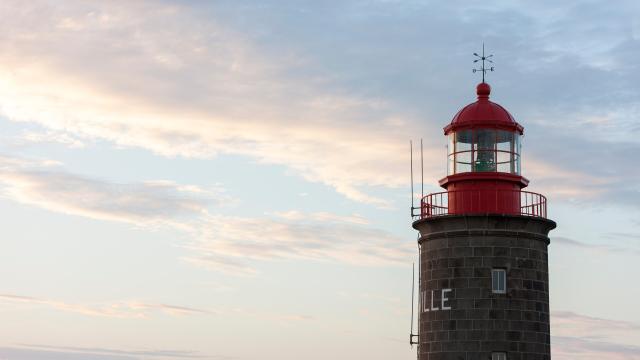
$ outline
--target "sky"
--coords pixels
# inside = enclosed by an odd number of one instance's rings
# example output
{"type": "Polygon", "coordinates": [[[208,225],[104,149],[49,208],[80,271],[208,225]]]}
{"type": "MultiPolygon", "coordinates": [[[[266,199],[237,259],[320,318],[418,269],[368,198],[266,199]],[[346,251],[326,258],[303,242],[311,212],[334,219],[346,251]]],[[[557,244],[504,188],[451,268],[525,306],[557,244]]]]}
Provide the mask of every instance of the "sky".
{"type": "Polygon", "coordinates": [[[1,1],[0,6],[0,209],[3,227],[0,242],[0,360],[257,359],[415,359],[415,350],[408,346],[412,264],[417,258],[416,235],[410,219],[409,140],[424,140],[424,192],[438,192],[437,180],[446,175],[446,140],[441,130],[461,107],[474,100],[478,74],[472,74],[473,56],[485,43],[497,70],[487,76],[493,100],[506,107],[525,128],[522,174],[531,180],[528,190],[547,195],[549,216],[558,223],[549,244],[552,348],[553,359],[640,360],[640,290],[636,278],[640,276],[640,65],[640,4],[635,1],[415,1],[409,0],[275,1],[1,1]]]}

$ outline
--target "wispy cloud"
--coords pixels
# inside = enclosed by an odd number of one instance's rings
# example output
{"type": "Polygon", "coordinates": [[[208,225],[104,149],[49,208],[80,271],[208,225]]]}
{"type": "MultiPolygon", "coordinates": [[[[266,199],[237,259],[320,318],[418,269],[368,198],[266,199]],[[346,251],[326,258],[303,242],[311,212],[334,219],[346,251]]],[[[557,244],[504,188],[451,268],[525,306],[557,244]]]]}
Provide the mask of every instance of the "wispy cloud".
{"type": "Polygon", "coordinates": [[[41,143],[54,143],[61,144],[67,146],[71,148],[81,148],[85,147],[85,143],[78,139],[66,133],[62,132],[49,131],[41,132],[27,131],[22,134],[19,140],[20,140],[24,143],[32,143],[36,144],[41,143]]]}
{"type": "Polygon", "coordinates": [[[264,311],[260,311],[252,310],[244,308],[236,308],[229,311],[234,314],[234,315],[253,318],[276,323],[289,325],[301,322],[306,322],[315,320],[314,316],[302,314],[283,313],[264,311]]]}
{"type": "Polygon", "coordinates": [[[157,180],[131,184],[110,183],[97,179],[80,176],[66,172],[62,168],[44,165],[40,162],[8,157],[0,157],[0,194],[18,202],[34,205],[54,211],[97,219],[125,222],[140,225],[144,224],[149,225],[202,214],[208,206],[219,205],[229,200],[220,188],[214,187],[207,189],[191,185],[180,185],[170,181],[157,180]]]}
{"type": "Polygon", "coordinates": [[[631,254],[640,255],[640,249],[632,247],[598,243],[591,243],[583,242],[573,239],[565,237],[559,237],[555,236],[557,237],[552,237],[552,243],[556,243],[562,245],[578,248],[589,251],[602,252],[614,253],[623,254],[631,254]]]}
{"type": "Polygon", "coordinates": [[[132,360],[139,360],[152,358],[157,359],[195,359],[228,360],[233,359],[236,357],[216,355],[207,355],[194,351],[159,349],[136,350],[132,349],[121,349],[98,347],[57,346],[38,344],[16,344],[18,345],[0,347],[0,355],[3,359],[20,360],[132,360]]]}
{"type": "Polygon", "coordinates": [[[47,351],[64,352],[74,354],[80,353],[91,354],[96,354],[113,355],[140,358],[150,357],[171,358],[195,358],[218,359],[230,359],[230,357],[226,357],[214,356],[216,357],[205,356],[195,351],[173,350],[164,350],[160,349],[146,350],[129,350],[108,348],[94,347],[62,346],[55,346],[39,344],[19,344],[19,346],[29,349],[38,349],[47,351]]]}
{"type": "MultiPolygon", "coordinates": [[[[284,165],[307,180],[326,184],[353,200],[389,207],[390,201],[368,194],[369,187],[406,187],[407,138],[425,137],[426,179],[431,182],[442,176],[445,158],[441,128],[465,100],[445,101],[440,96],[459,72],[427,47],[401,46],[402,31],[369,38],[353,38],[358,32],[344,31],[352,37],[331,40],[331,49],[323,53],[294,41],[281,52],[261,45],[254,35],[236,30],[229,21],[213,16],[205,18],[189,7],[155,2],[117,3],[64,3],[41,1],[28,4],[4,2],[4,8],[13,15],[0,25],[0,86],[0,113],[15,121],[37,122],[48,130],[28,137],[35,141],[55,141],[73,145],[100,139],[122,146],[143,148],[165,156],[210,157],[220,154],[241,154],[265,163],[284,165]],[[416,96],[417,83],[426,93],[439,96],[416,96]],[[356,51],[345,52],[357,43],[356,51]],[[380,41],[391,47],[381,49],[380,41]]],[[[528,148],[525,163],[535,181],[533,185],[560,199],[577,199],[584,201],[619,199],[630,205],[637,203],[637,190],[628,184],[629,177],[640,178],[640,173],[624,164],[639,149],[632,130],[638,113],[633,69],[625,65],[637,56],[620,49],[628,41],[635,41],[624,26],[611,26],[599,13],[573,2],[541,11],[521,3],[487,7],[478,4],[459,6],[413,4],[404,6],[381,2],[364,5],[347,4],[320,18],[338,21],[354,11],[361,15],[357,26],[379,28],[380,15],[391,11],[407,20],[408,30],[437,33],[443,23],[423,21],[434,13],[449,14],[457,29],[476,34],[479,10],[486,19],[520,19],[515,22],[496,21],[503,31],[483,35],[500,41],[512,61],[503,67],[536,94],[506,99],[527,116],[538,139],[551,137],[554,141],[538,141],[528,148]],[[567,25],[577,30],[573,47],[564,42],[567,25]],[[538,50],[543,59],[532,65],[529,54],[538,50]],[[604,87],[599,95],[587,89],[604,87]],[[625,172],[624,181],[614,174],[625,172]],[[598,164],[616,167],[614,172],[598,164]],[[602,80],[615,75],[615,81],[602,80]],[[549,83],[558,85],[552,92],[549,83]]],[[[246,8],[287,12],[281,6],[249,3],[246,8]]],[[[310,23],[302,31],[311,38],[322,24],[310,23]]],[[[461,51],[445,39],[430,39],[446,49],[461,51]]],[[[316,46],[328,46],[322,42],[309,41],[316,46]]]]}
{"type": "Polygon", "coordinates": [[[219,189],[205,189],[190,185],[183,185],[165,181],[151,181],[135,184],[115,184],[66,172],[59,166],[49,166],[38,161],[5,157],[0,159],[0,194],[13,200],[58,212],[98,219],[124,222],[139,226],[171,228],[186,232],[191,239],[185,246],[194,254],[184,259],[190,263],[210,268],[240,274],[252,274],[257,271],[250,265],[254,260],[261,261],[307,259],[374,266],[405,263],[412,256],[415,249],[410,242],[382,230],[371,227],[366,218],[356,214],[342,215],[326,212],[305,213],[297,211],[273,212],[260,217],[227,216],[216,214],[219,206],[232,201],[219,189]]]}
{"type": "Polygon", "coordinates": [[[59,351],[38,349],[36,348],[32,349],[27,347],[12,347],[2,346],[0,349],[0,358],[11,360],[140,360],[142,358],[128,355],[104,354],[91,352],[71,351],[59,351]]]}
{"type": "Polygon", "coordinates": [[[295,210],[283,212],[276,212],[269,214],[282,219],[290,221],[306,221],[329,222],[329,223],[336,222],[349,223],[361,225],[365,225],[370,224],[368,220],[362,216],[356,214],[348,216],[343,216],[332,213],[326,212],[303,213],[295,210]]]}
{"type": "Polygon", "coordinates": [[[53,2],[17,6],[12,20],[1,25],[12,36],[0,38],[0,50],[7,54],[0,63],[0,110],[11,120],[37,122],[56,133],[61,131],[85,139],[106,139],[119,145],[141,147],[168,156],[209,157],[220,153],[248,155],[266,163],[282,164],[294,169],[304,178],[329,185],[352,199],[384,205],[384,201],[366,194],[360,189],[364,186],[397,186],[406,183],[405,178],[397,175],[405,172],[405,165],[396,160],[406,158],[406,142],[411,131],[404,125],[408,116],[396,110],[390,111],[383,100],[356,96],[316,86],[321,80],[296,80],[284,74],[303,59],[277,57],[259,51],[248,39],[210,20],[200,21],[194,12],[180,6],[141,2],[104,5],[82,3],[59,5],[53,2]],[[136,73],[135,81],[127,74],[136,73]],[[22,26],[28,22],[38,26],[22,26]]]}
{"type": "Polygon", "coordinates": [[[191,229],[193,242],[186,247],[198,254],[185,259],[198,265],[248,274],[256,272],[251,265],[252,261],[304,259],[320,261],[336,261],[346,263],[371,266],[388,265],[407,263],[416,249],[410,242],[381,230],[364,225],[359,217],[348,217],[328,216],[324,213],[318,214],[287,213],[259,218],[249,218],[211,215],[204,217],[202,222],[191,229]]]}
{"type": "Polygon", "coordinates": [[[627,240],[636,241],[640,240],[640,231],[635,233],[631,232],[611,232],[604,234],[604,237],[617,240],[627,240]]]}
{"type": "Polygon", "coordinates": [[[40,306],[52,309],[92,316],[116,318],[146,318],[150,316],[154,313],[162,313],[175,316],[186,315],[209,314],[213,311],[188,307],[157,303],[148,303],[136,301],[126,301],[101,304],[86,304],[72,303],[55,300],[12,294],[0,294],[0,303],[15,305],[32,306],[40,306]]]}
{"type": "Polygon", "coordinates": [[[563,360],[573,360],[577,358],[589,360],[607,359],[616,360],[636,360],[640,359],[640,347],[635,345],[618,344],[604,341],[597,341],[572,337],[560,337],[554,336],[552,339],[552,355],[554,359],[563,360]]]}
{"type": "Polygon", "coordinates": [[[635,360],[640,359],[640,347],[636,345],[640,340],[640,324],[626,321],[612,320],[578,314],[571,312],[561,311],[552,313],[551,317],[552,343],[552,354],[554,359],[564,360],[583,359],[594,359],[635,360]]]}

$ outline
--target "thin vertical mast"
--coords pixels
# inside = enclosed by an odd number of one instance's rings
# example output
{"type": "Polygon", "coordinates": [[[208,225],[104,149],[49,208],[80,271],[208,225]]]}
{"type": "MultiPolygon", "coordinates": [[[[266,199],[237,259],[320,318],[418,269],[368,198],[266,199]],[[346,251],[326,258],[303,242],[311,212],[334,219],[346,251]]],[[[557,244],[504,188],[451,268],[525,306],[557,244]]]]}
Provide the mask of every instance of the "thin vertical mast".
{"type": "MultiPolygon", "coordinates": [[[[422,303],[421,288],[421,245],[422,244],[418,243],[418,288],[419,292],[418,299],[418,326],[417,333],[415,336],[419,339],[421,332],[420,324],[421,324],[422,303]]],[[[418,353],[420,350],[420,344],[418,340],[417,342],[418,348],[418,353]]]]}
{"type": "Polygon", "coordinates": [[[484,64],[485,56],[485,45],[483,41],[482,48],[482,70],[483,68],[482,75],[482,83],[485,83],[485,76],[486,72],[484,64]]]}
{"type": "Polygon", "coordinates": [[[424,196],[424,170],[423,151],[423,141],[421,137],[420,141],[421,159],[421,203],[424,196]]]}
{"type": "Polygon", "coordinates": [[[411,179],[411,215],[413,218],[414,204],[414,192],[413,181],[414,177],[413,176],[413,155],[412,144],[412,140],[410,140],[410,159],[411,165],[410,169],[411,179]]]}
{"type": "Polygon", "coordinates": [[[414,320],[414,307],[415,297],[414,293],[415,285],[415,263],[413,263],[412,266],[412,282],[411,303],[411,315],[410,336],[410,342],[411,348],[413,345],[413,335],[414,324],[413,326],[414,320]]]}

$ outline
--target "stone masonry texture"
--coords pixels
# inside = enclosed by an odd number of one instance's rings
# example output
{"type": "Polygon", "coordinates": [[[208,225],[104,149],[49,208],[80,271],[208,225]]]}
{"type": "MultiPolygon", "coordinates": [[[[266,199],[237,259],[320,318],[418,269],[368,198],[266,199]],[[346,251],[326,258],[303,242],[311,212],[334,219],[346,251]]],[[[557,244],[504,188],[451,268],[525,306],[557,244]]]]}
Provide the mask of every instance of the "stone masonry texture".
{"type": "Polygon", "coordinates": [[[451,215],[417,220],[412,226],[420,232],[420,295],[419,316],[419,331],[418,360],[490,360],[493,352],[505,352],[508,360],[550,360],[550,347],[548,265],[547,247],[549,243],[548,232],[556,226],[553,221],[535,217],[500,215],[451,215]],[[507,282],[505,294],[492,293],[491,269],[505,269],[507,282]],[[442,310],[442,289],[451,289],[444,304],[449,310],[442,310]],[[423,311],[432,307],[440,310],[423,311]]]}

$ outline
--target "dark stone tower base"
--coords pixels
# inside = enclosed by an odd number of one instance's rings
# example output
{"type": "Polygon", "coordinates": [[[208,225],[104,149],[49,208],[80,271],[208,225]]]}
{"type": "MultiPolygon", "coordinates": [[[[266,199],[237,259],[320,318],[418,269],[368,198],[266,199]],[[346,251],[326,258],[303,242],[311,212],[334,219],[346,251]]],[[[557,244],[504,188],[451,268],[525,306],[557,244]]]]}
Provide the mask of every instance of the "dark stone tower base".
{"type": "Polygon", "coordinates": [[[547,248],[549,243],[548,232],[557,225],[553,221],[538,217],[499,215],[449,215],[422,219],[414,222],[413,227],[420,232],[420,291],[418,360],[490,360],[494,356],[499,359],[518,360],[550,360],[550,348],[548,265],[547,248]],[[496,291],[492,282],[492,274],[502,271],[506,274],[506,289],[502,292],[496,291]]]}

